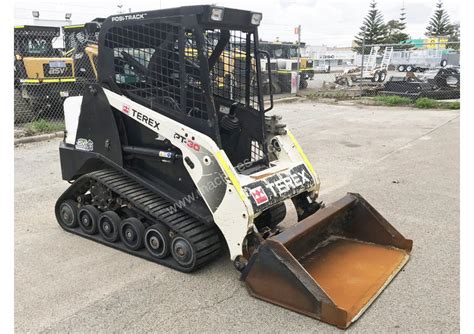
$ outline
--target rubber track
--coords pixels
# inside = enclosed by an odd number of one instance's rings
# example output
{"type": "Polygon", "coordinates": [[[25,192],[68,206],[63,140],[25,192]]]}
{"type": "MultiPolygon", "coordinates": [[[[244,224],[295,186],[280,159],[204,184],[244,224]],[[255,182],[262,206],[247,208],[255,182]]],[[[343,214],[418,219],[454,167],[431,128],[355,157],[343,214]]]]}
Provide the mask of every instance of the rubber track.
{"type": "Polygon", "coordinates": [[[56,215],[58,222],[62,228],[69,232],[80,235],[106,245],[166,266],[185,272],[189,272],[205,265],[217,257],[221,251],[221,244],[217,227],[207,225],[184,212],[176,208],[175,213],[169,210],[172,204],[158,195],[116,170],[106,169],[85,174],[75,181],[58,200],[56,204],[56,215]],[[61,224],[59,217],[59,206],[64,200],[73,199],[87,191],[90,185],[90,180],[94,180],[104,185],[117,195],[132,204],[134,209],[138,211],[149,220],[165,224],[175,233],[183,237],[190,242],[196,253],[196,259],[195,264],[189,267],[183,267],[176,262],[171,255],[164,259],[157,259],[151,256],[145,248],[135,251],[129,249],[120,241],[113,243],[103,240],[99,234],[91,235],[84,233],[80,227],[70,228],[61,224]]]}

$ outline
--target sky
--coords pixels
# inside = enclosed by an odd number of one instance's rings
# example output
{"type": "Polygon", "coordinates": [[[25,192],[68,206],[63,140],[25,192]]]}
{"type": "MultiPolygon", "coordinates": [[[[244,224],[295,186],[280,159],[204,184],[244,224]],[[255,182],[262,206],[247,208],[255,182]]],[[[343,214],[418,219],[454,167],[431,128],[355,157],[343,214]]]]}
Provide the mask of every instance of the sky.
{"type": "MultiPolygon", "coordinates": [[[[244,9],[263,13],[263,19],[258,33],[262,39],[274,41],[277,37],[282,41],[294,41],[298,38],[294,33],[294,27],[301,25],[301,40],[311,45],[344,46],[350,46],[355,34],[359,32],[363,19],[368,14],[370,0],[241,0],[237,1],[224,0],[211,2],[220,6],[244,9]]],[[[89,21],[96,17],[105,17],[118,13],[119,9],[118,5],[122,5],[122,11],[140,11],[200,4],[206,4],[204,0],[133,0],[102,0],[98,1],[82,0],[55,1],[51,0],[15,0],[14,25],[33,24],[31,11],[36,10],[40,12],[40,19],[53,20],[63,20],[66,12],[72,14],[72,24],[77,24],[89,21]]],[[[433,14],[437,0],[378,0],[378,7],[382,12],[385,22],[399,18],[401,6],[405,6],[407,15],[407,25],[406,32],[413,38],[424,38],[424,32],[430,18],[433,14]]],[[[450,16],[452,23],[460,21],[460,6],[461,0],[444,0],[444,6],[450,16]]]]}

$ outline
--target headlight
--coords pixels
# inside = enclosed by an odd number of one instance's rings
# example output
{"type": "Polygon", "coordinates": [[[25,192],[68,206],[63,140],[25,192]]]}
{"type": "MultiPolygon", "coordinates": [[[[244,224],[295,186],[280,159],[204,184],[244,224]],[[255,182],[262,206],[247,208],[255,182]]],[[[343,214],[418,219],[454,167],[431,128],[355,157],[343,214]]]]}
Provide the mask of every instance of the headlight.
{"type": "Polygon", "coordinates": [[[215,7],[211,9],[211,14],[210,19],[213,21],[222,21],[223,19],[224,14],[224,10],[223,8],[219,8],[215,7]]]}
{"type": "Polygon", "coordinates": [[[253,13],[251,19],[251,24],[254,25],[259,25],[261,21],[262,17],[262,14],[260,13],[253,13]]]}

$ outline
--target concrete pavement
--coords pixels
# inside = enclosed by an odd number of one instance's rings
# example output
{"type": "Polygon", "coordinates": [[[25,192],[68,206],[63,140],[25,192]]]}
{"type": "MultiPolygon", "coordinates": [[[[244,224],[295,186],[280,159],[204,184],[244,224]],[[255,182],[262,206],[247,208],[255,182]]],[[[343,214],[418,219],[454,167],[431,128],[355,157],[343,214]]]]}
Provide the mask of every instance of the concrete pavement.
{"type": "MultiPolygon", "coordinates": [[[[337,328],[250,297],[226,255],[196,273],[183,274],[64,232],[56,223],[54,215],[54,202],[69,185],[61,179],[57,148],[60,138],[45,142],[20,145],[15,148],[15,328],[17,332],[63,332],[68,331],[91,332],[115,331],[196,332],[339,332],[337,328]]],[[[414,240],[412,258],[404,269],[357,322],[350,328],[349,332],[454,332],[459,330],[459,111],[327,105],[307,101],[275,106],[289,126],[319,173],[321,180],[321,200],[333,201],[348,191],[360,193],[404,235],[414,240]]],[[[290,209],[284,225],[295,223],[296,214],[290,209]]]]}

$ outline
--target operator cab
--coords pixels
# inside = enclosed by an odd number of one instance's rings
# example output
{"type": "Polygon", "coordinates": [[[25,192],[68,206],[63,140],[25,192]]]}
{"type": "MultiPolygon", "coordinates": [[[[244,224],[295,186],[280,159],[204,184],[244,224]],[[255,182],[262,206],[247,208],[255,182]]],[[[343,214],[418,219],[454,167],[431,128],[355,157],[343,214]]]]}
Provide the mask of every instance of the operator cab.
{"type": "MultiPolygon", "coordinates": [[[[178,8],[112,16],[104,22],[99,39],[99,80],[103,86],[117,93],[122,94],[139,103],[211,137],[226,153],[234,166],[241,166],[244,171],[249,162],[267,164],[264,127],[265,122],[261,80],[257,28],[263,15],[248,11],[210,6],[190,6],[178,8]]],[[[136,136],[143,141],[143,132],[136,136]]]]}

